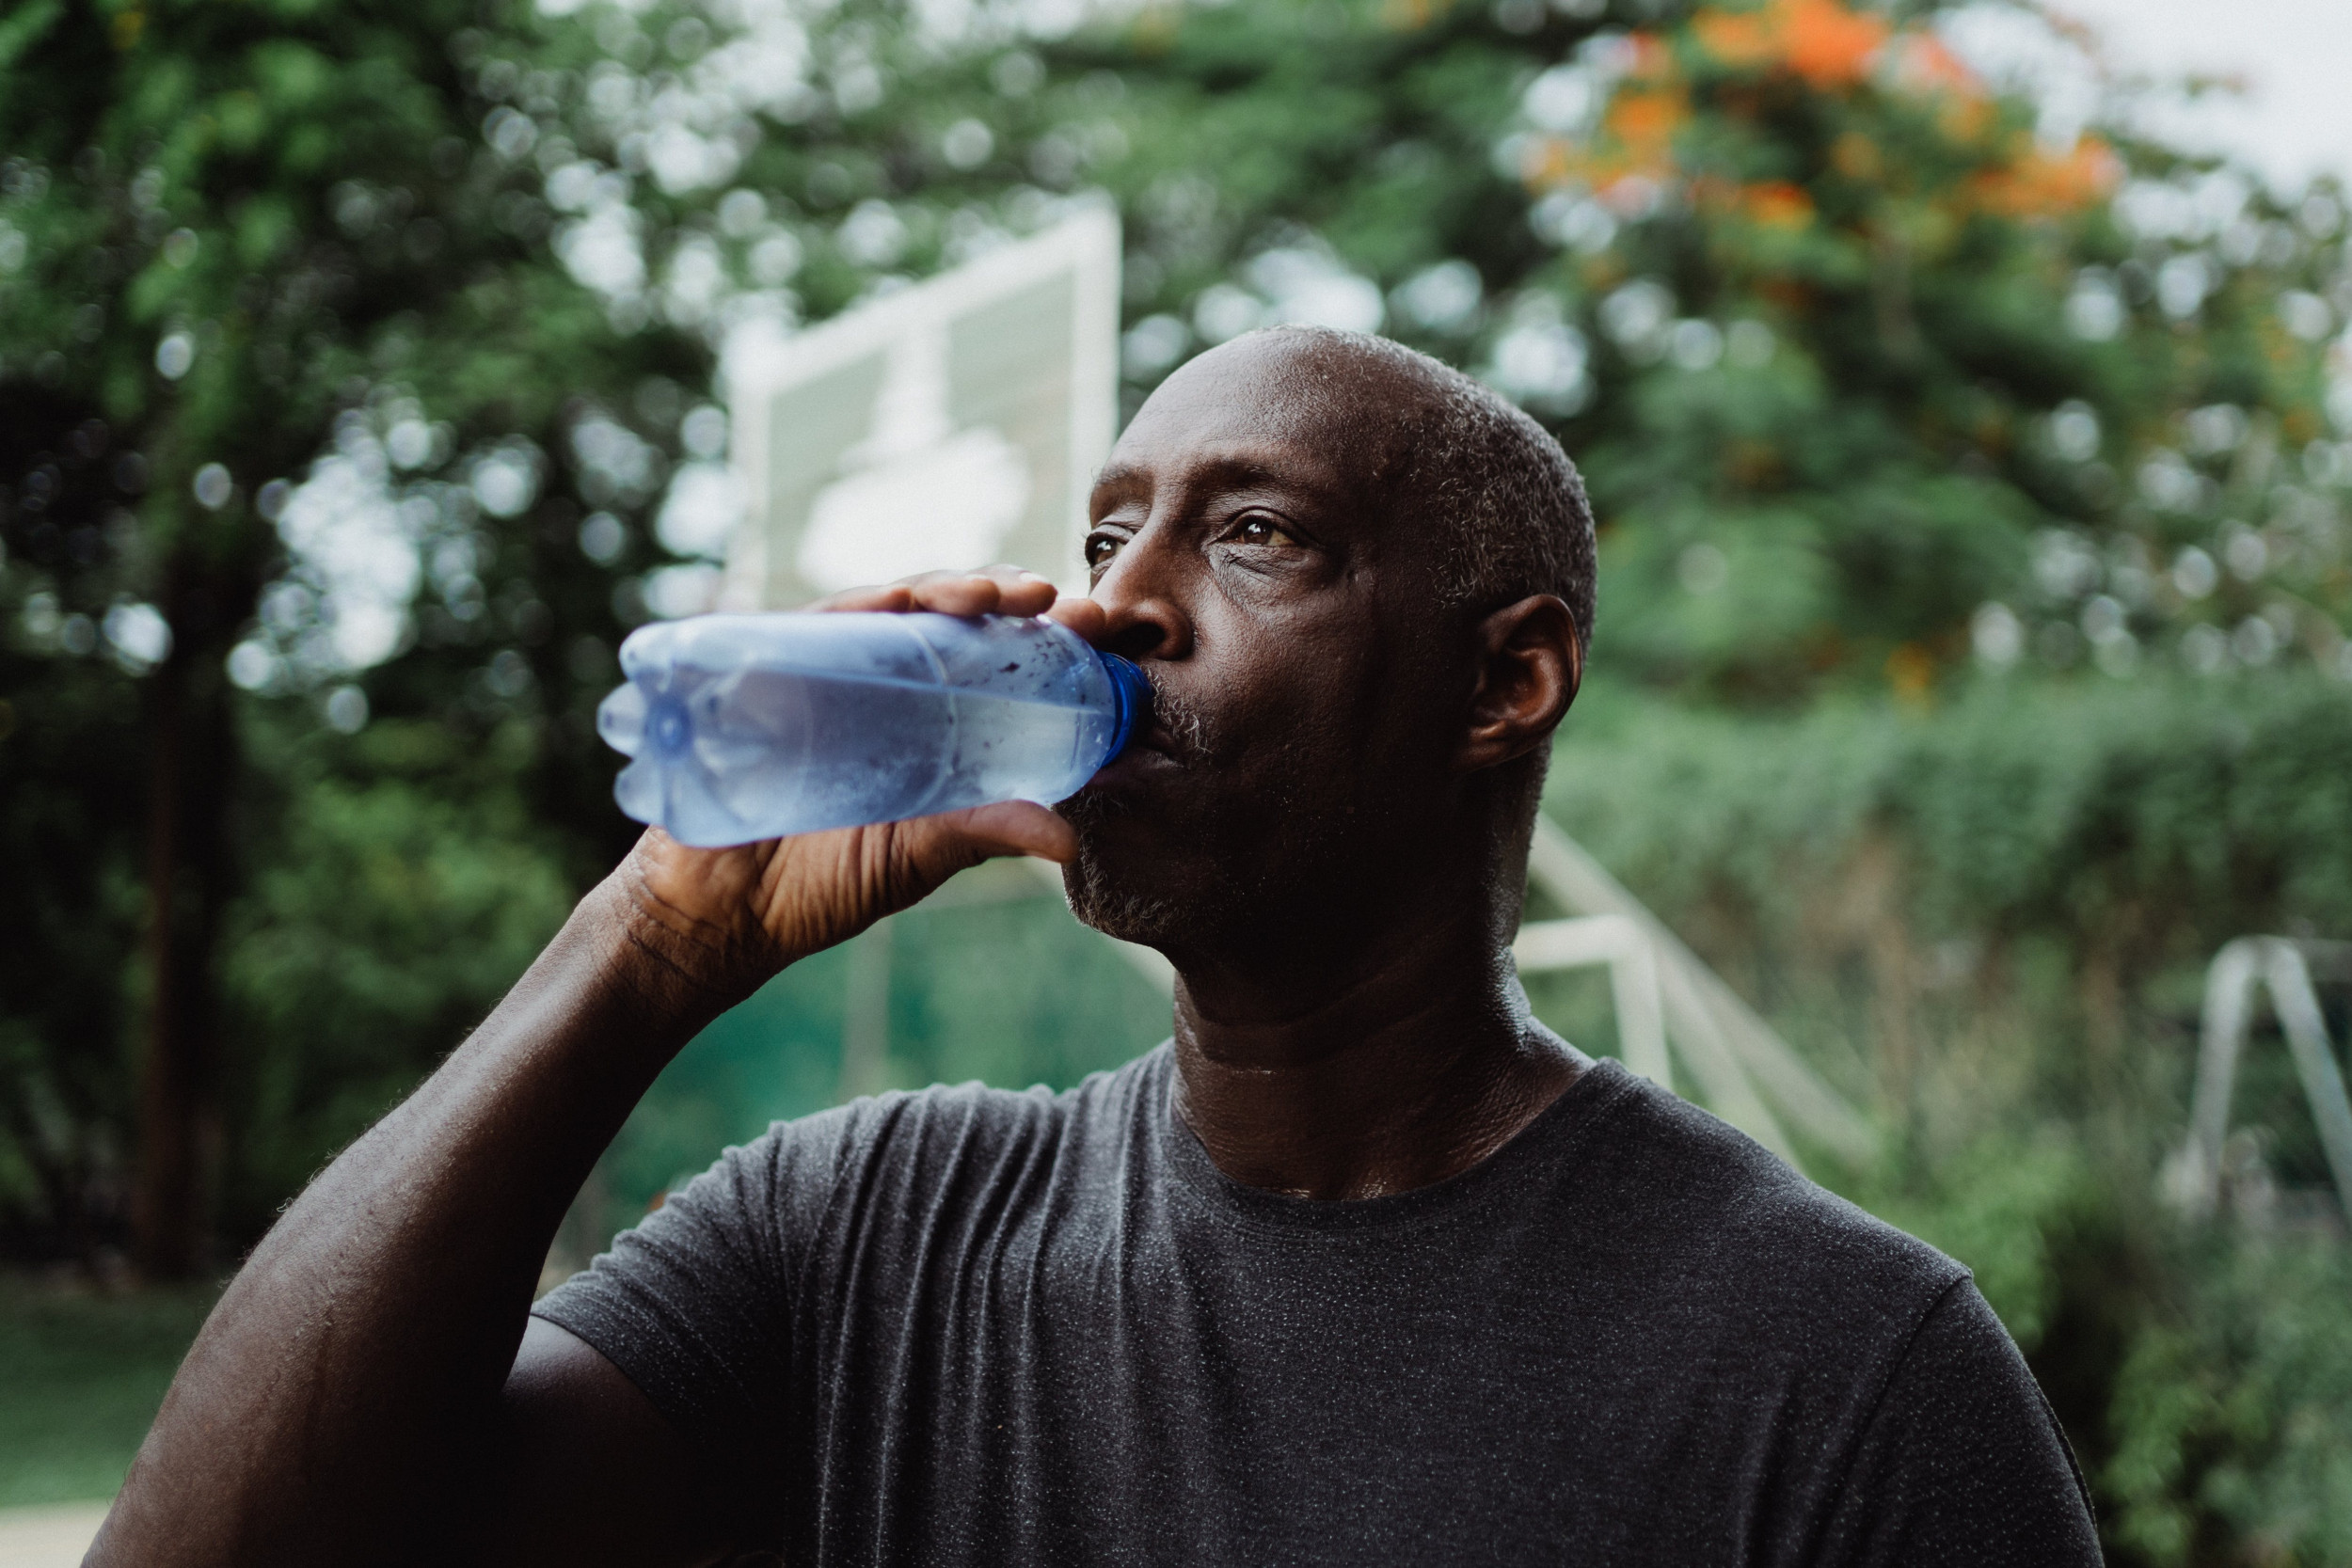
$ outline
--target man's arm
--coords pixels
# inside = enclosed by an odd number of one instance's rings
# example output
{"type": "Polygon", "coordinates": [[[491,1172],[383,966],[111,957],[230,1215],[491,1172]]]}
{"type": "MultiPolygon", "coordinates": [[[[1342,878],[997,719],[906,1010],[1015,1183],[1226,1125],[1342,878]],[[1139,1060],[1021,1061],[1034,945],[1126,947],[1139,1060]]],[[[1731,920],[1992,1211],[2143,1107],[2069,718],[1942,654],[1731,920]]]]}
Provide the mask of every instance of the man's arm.
{"type": "MultiPolygon", "coordinates": [[[[706,1561],[727,1545],[693,1487],[684,1443],[634,1387],[595,1351],[550,1324],[525,1326],[539,1267],[571,1196],[656,1074],[694,1033],[787,963],[841,941],[980,860],[1009,852],[1068,858],[1072,831],[1045,808],[1018,802],[717,851],[688,850],[656,831],[596,890],[489,1018],[414,1094],[335,1160],[289,1208],[224,1293],[184,1362],[88,1560],[97,1565],[348,1563],[455,1559],[496,1540],[501,1562],[580,1560],[564,1544],[593,1539],[597,1561],[706,1561]]],[[[1038,613],[1053,601],[1050,584],[1010,573],[925,579],[835,601],[832,608],[1038,613]]],[[[1081,600],[1058,613],[1089,633],[1101,615],[1081,600]]]]}
{"type": "Polygon", "coordinates": [[[486,1509],[432,1559],[498,1568],[598,1563],[660,1564],[707,1562],[731,1542],[732,1499],[717,1495],[682,1437],[637,1386],[589,1344],[550,1322],[532,1317],[503,1394],[495,1454],[485,1473],[486,1509]]]}

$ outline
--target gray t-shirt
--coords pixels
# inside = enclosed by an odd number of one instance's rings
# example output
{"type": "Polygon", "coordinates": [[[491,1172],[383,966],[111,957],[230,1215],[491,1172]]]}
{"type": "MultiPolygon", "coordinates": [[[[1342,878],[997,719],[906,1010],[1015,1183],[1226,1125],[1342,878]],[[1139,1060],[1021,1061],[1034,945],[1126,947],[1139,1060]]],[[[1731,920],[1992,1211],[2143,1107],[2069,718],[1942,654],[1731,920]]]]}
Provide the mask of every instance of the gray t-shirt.
{"type": "Polygon", "coordinates": [[[535,1309],[597,1348],[652,1399],[716,1471],[745,1551],[776,1551],[793,1568],[837,1564],[2096,1563],[2099,1554],[2083,1483],[2039,1387],[1961,1265],[1815,1187],[1749,1139],[1610,1062],[1592,1068],[1502,1150],[1454,1179],[1391,1197],[1320,1204],[1257,1191],[1226,1179],[1171,1109],[1172,1055],[1167,1046],[1061,1095],[960,1086],[881,1097],[783,1125],[721,1161],[535,1309]]]}

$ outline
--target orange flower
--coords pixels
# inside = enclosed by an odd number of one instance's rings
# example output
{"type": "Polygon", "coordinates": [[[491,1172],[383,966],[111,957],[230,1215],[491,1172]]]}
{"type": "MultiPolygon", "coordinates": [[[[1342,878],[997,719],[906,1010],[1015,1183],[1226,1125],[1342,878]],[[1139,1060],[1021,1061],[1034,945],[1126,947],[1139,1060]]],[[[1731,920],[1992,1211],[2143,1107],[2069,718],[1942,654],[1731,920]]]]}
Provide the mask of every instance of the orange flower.
{"type": "Polygon", "coordinates": [[[1755,222],[1768,227],[1799,228],[1811,222],[1815,210],[1811,197],[1803,187],[1788,182],[1767,182],[1750,187],[1746,194],[1746,206],[1749,215],[1755,222]]]}
{"type": "Polygon", "coordinates": [[[1771,64],[1779,57],[1777,40],[1766,15],[1759,12],[1733,12],[1703,10],[1694,15],[1692,25],[1702,45],[1721,63],[1736,68],[1749,69],[1771,64]]]}
{"type": "Polygon", "coordinates": [[[1830,148],[1830,162],[1838,172],[1857,181],[1867,182],[1875,180],[1883,169],[1883,157],[1877,143],[1857,132],[1850,131],[1839,135],[1830,148]]]}
{"type": "Polygon", "coordinates": [[[1751,10],[1702,10],[1693,19],[1692,27],[1702,46],[1721,62],[1737,69],[1781,68],[1798,75],[1819,90],[1846,86],[1861,81],[1892,30],[1883,19],[1851,9],[1838,0],[1771,0],[1764,8],[1751,10]]]}
{"type": "Polygon", "coordinates": [[[1908,705],[1924,706],[1931,695],[1936,673],[1935,658],[1926,648],[1915,642],[1904,642],[1894,649],[1885,661],[1884,672],[1896,697],[1908,705]]]}
{"type": "Polygon", "coordinates": [[[1674,133],[1689,119],[1689,106],[1680,89],[1671,87],[1623,89],[1613,98],[1603,119],[1603,128],[1616,138],[1633,162],[1644,166],[1664,164],[1674,133]]]}
{"type": "Polygon", "coordinates": [[[1939,125],[1948,138],[1957,143],[1970,143],[1979,140],[1994,123],[1994,108],[1990,99],[1980,95],[1952,95],[1946,98],[1938,117],[1939,125]]]}
{"type": "Polygon", "coordinates": [[[1675,178],[1674,136],[1692,117],[1688,92],[1671,55],[1654,35],[1635,34],[1629,40],[1631,59],[1624,67],[1624,78],[1604,111],[1597,134],[1587,142],[1554,136],[1526,136],[1518,146],[1518,170],[1523,182],[1534,191],[1578,186],[1591,191],[1621,215],[1635,215],[1654,205],[1657,193],[1675,178]]]}
{"type": "Polygon", "coordinates": [[[2054,157],[2033,147],[2006,167],[1981,172],[1971,182],[1971,193],[1981,209],[2012,217],[2052,216],[2078,210],[2102,198],[2121,181],[2122,163],[2102,139],[2085,135],[2064,156],[2054,157]]]}
{"type": "Polygon", "coordinates": [[[1555,189],[1568,183],[1580,166],[1572,148],[1565,138],[1553,135],[1529,136],[1521,145],[1518,153],[1519,174],[1523,183],[1534,190],[1555,189]]]}
{"type": "Polygon", "coordinates": [[[1818,89],[1858,83],[1867,74],[1869,63],[1888,35],[1889,27],[1882,19],[1850,10],[1836,0],[1781,0],[1785,13],[1786,55],[1789,68],[1818,89]]]}
{"type": "Polygon", "coordinates": [[[1676,76],[1674,58],[1664,40],[1654,33],[1636,32],[1628,36],[1633,55],[1626,69],[1626,74],[1634,79],[1663,80],[1676,76]]]}
{"type": "Polygon", "coordinates": [[[1688,187],[1689,198],[1693,206],[1711,213],[1721,213],[1731,209],[1738,204],[1742,189],[1734,182],[1716,175],[1702,174],[1691,179],[1688,187]]]}
{"type": "Polygon", "coordinates": [[[1386,0],[1380,8],[1379,19],[1383,25],[1396,31],[1418,31],[1435,22],[1451,8],[1447,0],[1386,0]]]}

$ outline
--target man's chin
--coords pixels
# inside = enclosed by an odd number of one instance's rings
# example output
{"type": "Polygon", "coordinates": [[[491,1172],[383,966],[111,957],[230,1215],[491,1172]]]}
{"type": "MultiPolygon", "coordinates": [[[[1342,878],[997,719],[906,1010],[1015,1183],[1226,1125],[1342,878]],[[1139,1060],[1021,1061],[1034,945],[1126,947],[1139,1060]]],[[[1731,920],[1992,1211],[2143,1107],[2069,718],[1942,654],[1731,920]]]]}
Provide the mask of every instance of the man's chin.
{"type": "Polygon", "coordinates": [[[1082,831],[1079,853],[1062,867],[1065,894],[1073,915],[1082,923],[1116,939],[1153,947],[1180,944],[1199,927],[1198,903],[1171,884],[1167,865],[1116,851],[1105,853],[1105,847],[1082,831]]]}
{"type": "Polygon", "coordinates": [[[1073,914],[1083,924],[1117,940],[1163,950],[1183,943],[1184,935],[1195,925],[1178,901],[1121,887],[1090,874],[1081,860],[1064,865],[1064,889],[1073,914]]]}
{"type": "Polygon", "coordinates": [[[1056,808],[1078,831],[1078,854],[1063,867],[1064,889],[1073,912],[1082,923],[1116,939],[1162,949],[1192,945],[1231,914],[1243,889],[1216,864],[1200,835],[1175,831],[1166,818],[1137,811],[1132,801],[1090,788],[1056,808]]]}

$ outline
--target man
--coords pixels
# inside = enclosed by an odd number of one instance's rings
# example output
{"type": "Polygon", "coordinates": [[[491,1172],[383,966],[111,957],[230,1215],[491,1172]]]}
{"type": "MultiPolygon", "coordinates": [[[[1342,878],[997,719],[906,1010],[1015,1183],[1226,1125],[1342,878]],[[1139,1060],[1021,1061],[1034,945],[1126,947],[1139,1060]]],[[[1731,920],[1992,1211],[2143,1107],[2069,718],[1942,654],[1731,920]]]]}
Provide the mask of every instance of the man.
{"type": "Polygon", "coordinates": [[[184,1366],[91,1560],[197,1564],[395,1561],[699,1563],[770,1553],[788,1563],[2092,1563],[2098,1555],[2082,1485],[2040,1391],[1960,1266],[1812,1187],[1745,1138],[1613,1065],[1592,1063],[1531,1018],[1508,958],[1549,739],[1576,692],[1593,609],[1592,526],[1573,467],[1541,428],[1453,371],[1376,339],[1286,329],[1247,337],[1192,361],[1140,411],[1094,490],[1089,601],[1007,569],[844,595],[834,608],[1045,613],[1144,665],[1158,694],[1154,728],[1057,814],[1024,802],[707,853],[647,833],[474,1037],[294,1203],[227,1292],[184,1366]],[[1059,860],[1081,919],[1167,953],[1179,972],[1172,1043],[1060,1097],[958,1087],[866,1101],[776,1129],[720,1163],[531,1315],[532,1277],[570,1196],[657,1070],[698,1028],[778,970],[1005,852],[1059,860]]]}

